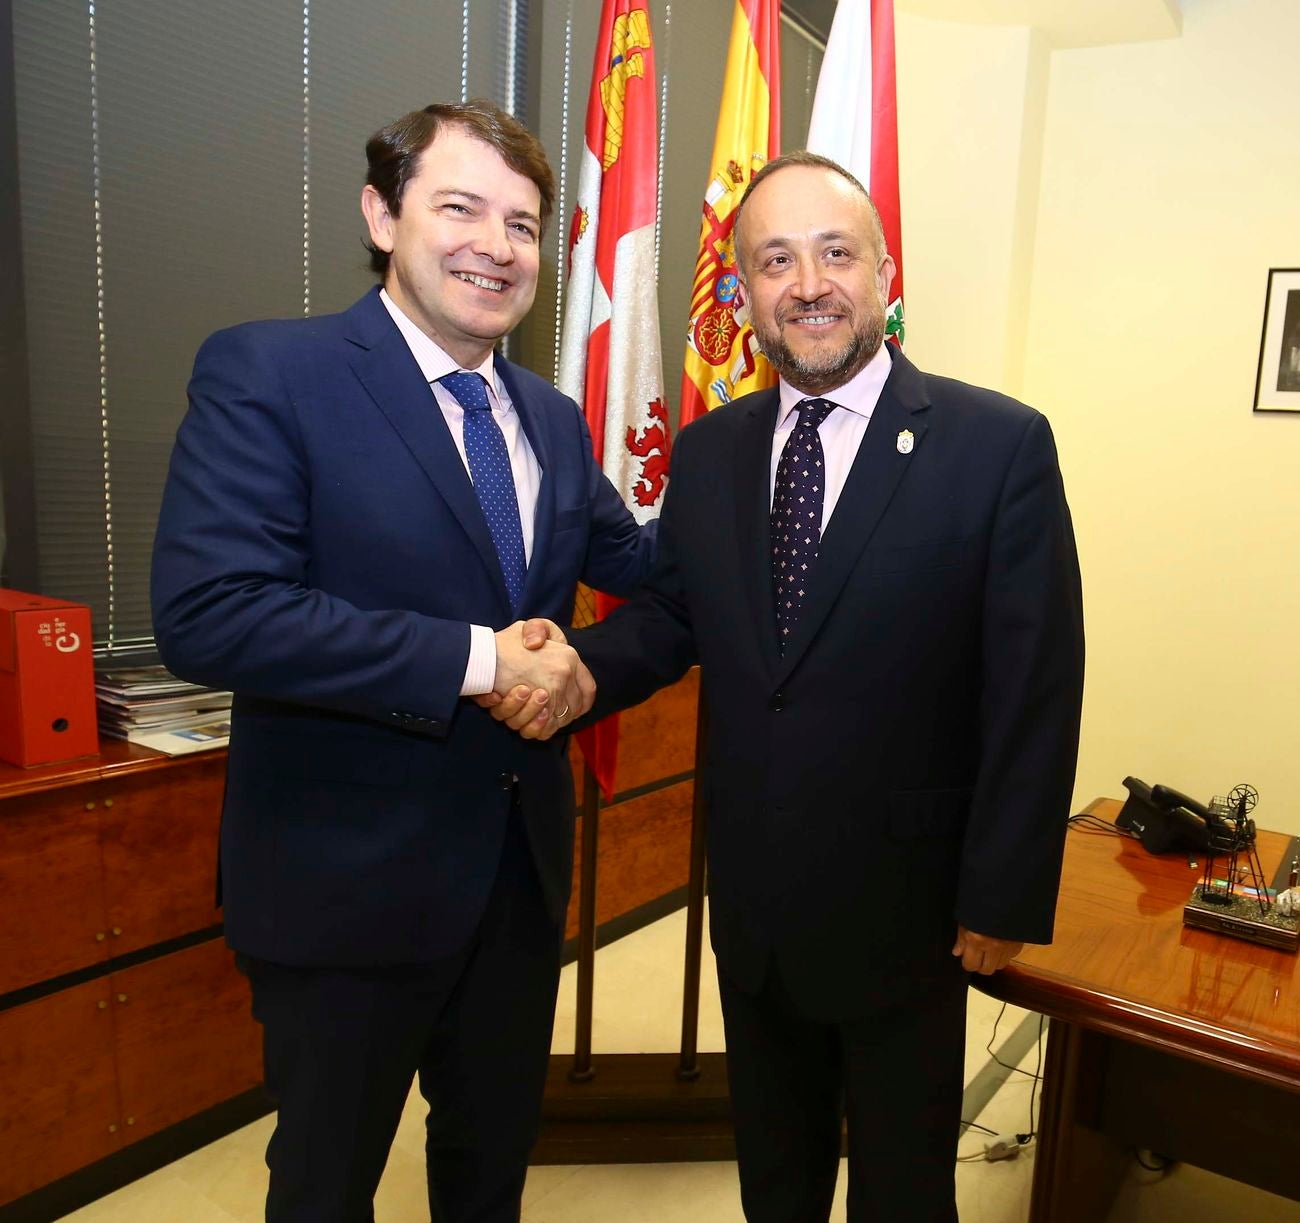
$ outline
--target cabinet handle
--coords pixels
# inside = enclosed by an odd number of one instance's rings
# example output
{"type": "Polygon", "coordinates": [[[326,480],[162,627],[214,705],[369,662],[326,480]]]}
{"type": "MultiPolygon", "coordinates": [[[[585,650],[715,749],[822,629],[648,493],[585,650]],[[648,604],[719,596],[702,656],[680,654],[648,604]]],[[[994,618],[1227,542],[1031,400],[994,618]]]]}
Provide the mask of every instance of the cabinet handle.
{"type": "Polygon", "coordinates": [[[116,995],[118,1003],[126,1003],[128,1000],[128,996],[124,993],[120,993],[116,995]]]}
{"type": "Polygon", "coordinates": [[[102,999],[97,1001],[97,1009],[101,1010],[105,1010],[107,1008],[108,1004],[107,1000],[102,999]]]}
{"type": "Polygon", "coordinates": [[[93,800],[85,802],[85,810],[89,811],[93,811],[96,805],[94,801],[93,800]]]}
{"type": "Polygon", "coordinates": [[[97,932],[95,936],[96,940],[100,942],[105,941],[106,937],[106,933],[101,931],[102,932],[97,932]]]}
{"type": "Polygon", "coordinates": [[[114,804],[114,800],[111,798],[106,798],[102,801],[105,808],[111,808],[114,804]]]}
{"type": "Polygon", "coordinates": [[[113,926],[111,932],[115,936],[119,936],[123,933],[121,927],[113,926]]]}
{"type": "Polygon", "coordinates": [[[128,1116],[126,1119],[126,1124],[129,1126],[133,1126],[135,1123],[135,1118],[132,1116],[128,1116]]]}
{"type": "Polygon", "coordinates": [[[117,1133],[119,1126],[115,1123],[110,1123],[107,1130],[111,1133],[117,1133]]]}

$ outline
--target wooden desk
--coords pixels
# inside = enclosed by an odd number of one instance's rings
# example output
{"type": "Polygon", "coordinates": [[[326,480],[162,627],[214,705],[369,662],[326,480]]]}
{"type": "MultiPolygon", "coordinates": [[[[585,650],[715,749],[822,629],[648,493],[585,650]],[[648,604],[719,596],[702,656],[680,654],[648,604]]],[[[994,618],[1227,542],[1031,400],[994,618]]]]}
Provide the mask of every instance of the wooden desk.
{"type": "MultiPolygon", "coordinates": [[[[1184,854],[1150,855],[1136,841],[1075,825],[1069,834],[1053,945],[1029,947],[1015,963],[977,986],[990,995],[1051,1016],[1030,1223],[1095,1223],[1103,1218],[1135,1147],[1153,1150],[1300,1202],[1300,959],[1289,953],[1182,926],[1182,909],[1200,875],[1184,854]]],[[[1291,838],[1261,831],[1258,848],[1266,876],[1271,880],[1291,838]]],[[[1089,812],[1112,822],[1121,804],[1108,798],[1090,804],[1089,812]]]]}

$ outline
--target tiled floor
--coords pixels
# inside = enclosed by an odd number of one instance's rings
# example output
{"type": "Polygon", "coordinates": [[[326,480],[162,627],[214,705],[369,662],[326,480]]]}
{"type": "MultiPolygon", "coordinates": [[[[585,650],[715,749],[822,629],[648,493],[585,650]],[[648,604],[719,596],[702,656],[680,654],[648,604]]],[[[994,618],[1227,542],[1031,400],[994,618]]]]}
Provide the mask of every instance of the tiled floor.
{"type": "MultiPolygon", "coordinates": [[[[524,1197],[523,1223],[743,1223],[733,1164],[537,1166],[530,1173],[524,1197]]],[[[274,1121],[269,1116],[67,1217],[80,1223],[254,1223],[261,1219],[266,1181],[263,1153],[274,1121]]],[[[679,1041],[684,913],[677,913],[604,949],[597,955],[594,1051],[673,1051],[679,1041]]],[[[1181,1165],[1162,1177],[1143,1172],[1135,1166],[1106,1223],[1221,1223],[1226,1220],[1249,1220],[1253,1223],[1300,1223],[1300,1206],[1181,1165]]],[[[958,1203],[963,1223],[1021,1223],[1026,1219],[1034,1154],[1032,1144],[1015,1160],[962,1162],[957,1169],[958,1203]]],[[[376,1198],[378,1223],[425,1223],[422,1101],[413,1091],[376,1198]]],[[[1029,1124],[1031,1078],[1015,1072],[974,1120],[999,1132],[1024,1132],[1029,1124]]],[[[968,1028],[967,1079],[972,1080],[989,1059],[986,1050],[1000,1005],[972,990],[968,1028]]],[[[700,1049],[722,1049],[721,1017],[707,949],[701,1005],[700,1049]]],[[[570,966],[562,979],[553,1051],[572,1051],[576,975],[570,966]]],[[[1026,1016],[1010,1007],[999,1024],[997,1048],[1026,1016]]],[[[984,1138],[972,1129],[961,1141],[962,1152],[982,1153],[984,1138]]],[[[841,1175],[832,1223],[843,1223],[845,1178],[841,1175]]],[[[1021,1066],[1033,1071],[1038,1053],[1032,1045],[1021,1066]]]]}

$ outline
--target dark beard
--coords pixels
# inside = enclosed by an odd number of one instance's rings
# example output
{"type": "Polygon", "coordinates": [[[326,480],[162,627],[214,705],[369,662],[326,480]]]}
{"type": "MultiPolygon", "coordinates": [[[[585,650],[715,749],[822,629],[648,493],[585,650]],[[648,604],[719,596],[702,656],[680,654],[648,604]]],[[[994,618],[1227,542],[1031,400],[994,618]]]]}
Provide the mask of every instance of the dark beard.
{"type": "MultiPolygon", "coordinates": [[[[808,360],[798,357],[787,345],[778,329],[768,334],[755,320],[751,321],[762,351],[778,374],[797,389],[809,395],[820,395],[844,385],[863,369],[879,349],[883,341],[885,322],[883,311],[871,311],[862,325],[854,328],[851,338],[841,349],[824,353],[818,360],[808,360]]],[[[798,313],[816,314],[817,309],[798,313]]]]}

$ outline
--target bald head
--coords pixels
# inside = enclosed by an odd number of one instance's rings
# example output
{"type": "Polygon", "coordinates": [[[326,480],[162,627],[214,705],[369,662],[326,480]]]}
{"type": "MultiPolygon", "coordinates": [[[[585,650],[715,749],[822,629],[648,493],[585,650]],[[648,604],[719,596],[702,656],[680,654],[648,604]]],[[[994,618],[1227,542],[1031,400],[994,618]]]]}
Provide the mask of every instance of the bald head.
{"type": "Polygon", "coordinates": [[[734,213],[733,236],[737,253],[737,265],[742,281],[746,276],[741,231],[743,214],[750,198],[763,183],[776,174],[795,167],[822,171],[843,181],[862,202],[867,212],[877,255],[882,258],[887,252],[883,227],[877,210],[866,189],[857,177],[836,161],[808,150],[796,150],[769,161],[755,174],[747,186],[734,213]]]}
{"type": "Polygon", "coordinates": [[[741,296],[762,351],[784,380],[807,395],[827,395],[853,378],[879,350],[884,334],[886,309],[894,273],[893,259],[886,253],[878,215],[860,183],[835,162],[807,153],[776,159],[756,175],[737,212],[736,246],[741,296]]]}

